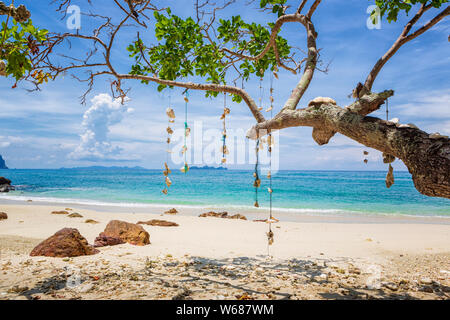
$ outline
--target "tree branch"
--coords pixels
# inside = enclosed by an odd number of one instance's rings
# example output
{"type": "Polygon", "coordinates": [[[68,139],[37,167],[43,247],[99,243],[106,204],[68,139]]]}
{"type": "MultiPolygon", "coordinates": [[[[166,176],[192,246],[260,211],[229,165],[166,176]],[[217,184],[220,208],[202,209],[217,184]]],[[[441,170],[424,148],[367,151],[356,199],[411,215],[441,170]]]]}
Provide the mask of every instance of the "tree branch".
{"type": "Polygon", "coordinates": [[[407,24],[400,35],[389,50],[379,59],[372,69],[367,78],[364,85],[365,90],[358,94],[359,97],[372,90],[373,84],[377,76],[383,67],[395,53],[399,50],[401,46],[420,35],[450,14],[450,6],[448,6],[440,13],[422,27],[412,34],[408,35],[412,28],[422,16],[426,11],[432,7],[431,5],[426,6],[423,4],[420,8],[416,14],[407,24]]]}

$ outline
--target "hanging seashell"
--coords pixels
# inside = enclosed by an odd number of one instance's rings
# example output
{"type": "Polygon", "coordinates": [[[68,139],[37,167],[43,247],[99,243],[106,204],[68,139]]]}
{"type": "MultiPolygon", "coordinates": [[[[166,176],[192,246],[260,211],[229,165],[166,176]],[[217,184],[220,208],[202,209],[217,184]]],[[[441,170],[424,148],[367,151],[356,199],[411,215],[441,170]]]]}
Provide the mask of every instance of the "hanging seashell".
{"type": "Polygon", "coordinates": [[[257,178],[254,183],[253,185],[255,188],[259,188],[261,184],[261,180],[257,178]]]}
{"type": "Polygon", "coordinates": [[[189,138],[189,136],[191,132],[191,128],[186,128],[185,133],[187,138],[188,136],[189,138]]]}
{"type": "Polygon", "coordinates": [[[221,118],[220,119],[220,120],[224,120],[226,116],[225,114],[222,114],[221,118]]]}
{"type": "Polygon", "coordinates": [[[278,80],[279,79],[278,74],[274,71],[273,73],[274,77],[278,80]]]}
{"type": "Polygon", "coordinates": [[[223,154],[228,155],[229,155],[229,151],[227,147],[228,146],[223,146],[223,154]]]}
{"type": "Polygon", "coordinates": [[[189,101],[189,100],[185,95],[184,100],[187,104],[189,101]]]}
{"type": "Polygon", "coordinates": [[[171,143],[171,139],[169,137],[167,140],[167,144],[170,144],[171,143]]]}
{"type": "Polygon", "coordinates": [[[171,127],[169,127],[166,129],[168,134],[170,135],[173,134],[173,129],[172,131],[171,127]]]}
{"type": "Polygon", "coordinates": [[[272,106],[270,107],[265,111],[268,112],[269,112],[273,110],[273,107],[272,106]]]}
{"type": "Polygon", "coordinates": [[[366,163],[368,163],[368,159],[364,159],[364,163],[368,164],[366,163]]]}
{"type": "Polygon", "coordinates": [[[273,146],[274,144],[274,137],[271,135],[270,134],[267,138],[267,143],[269,146],[273,146]]]}
{"type": "Polygon", "coordinates": [[[270,188],[268,188],[268,192],[271,193],[273,193],[273,190],[270,188]]]}
{"type": "Polygon", "coordinates": [[[175,120],[169,120],[169,123],[175,123],[175,120]]]}
{"type": "Polygon", "coordinates": [[[257,173],[255,171],[253,174],[254,179],[255,178],[257,178],[257,173]]]}
{"type": "Polygon", "coordinates": [[[168,194],[168,190],[166,188],[162,190],[162,193],[166,195],[168,194]]]}
{"type": "Polygon", "coordinates": [[[221,164],[225,164],[227,161],[227,159],[226,158],[222,158],[221,162],[223,163],[221,164]]]}
{"type": "Polygon", "coordinates": [[[385,153],[383,153],[383,162],[386,164],[391,163],[395,161],[395,157],[392,155],[385,153]]]}
{"type": "Polygon", "coordinates": [[[183,146],[181,152],[183,154],[185,154],[187,150],[187,147],[185,146],[183,146]]]}
{"type": "Polygon", "coordinates": [[[225,129],[222,133],[223,137],[227,138],[226,137],[227,135],[227,131],[225,129]]]}
{"type": "Polygon", "coordinates": [[[280,220],[274,217],[272,217],[268,219],[267,218],[266,223],[278,223],[280,220]]]}
{"type": "Polygon", "coordinates": [[[269,179],[271,179],[272,175],[271,176],[271,171],[269,171],[267,177],[269,179]]]}
{"type": "Polygon", "coordinates": [[[271,245],[273,245],[274,241],[274,235],[272,231],[269,231],[267,234],[269,247],[271,245]]]}
{"type": "Polygon", "coordinates": [[[268,151],[270,154],[272,151],[272,147],[269,146],[268,151]]]}
{"type": "Polygon", "coordinates": [[[270,96],[270,100],[272,104],[274,101],[274,97],[272,96],[270,96]]]}
{"type": "Polygon", "coordinates": [[[254,207],[259,208],[259,204],[257,200],[254,204],[254,207]]]}
{"type": "Polygon", "coordinates": [[[224,108],[224,113],[225,115],[229,115],[230,113],[231,112],[229,108],[224,108]]]}
{"type": "Polygon", "coordinates": [[[187,173],[189,171],[189,167],[187,163],[185,163],[185,165],[180,169],[182,173],[187,173]]]}
{"type": "Polygon", "coordinates": [[[390,163],[389,165],[389,169],[386,178],[386,187],[389,188],[394,184],[394,177],[393,172],[393,168],[390,163]]]}
{"type": "Polygon", "coordinates": [[[166,161],[164,164],[166,171],[167,169],[170,173],[170,171],[169,167],[166,161]]]}
{"type": "Polygon", "coordinates": [[[169,108],[166,109],[166,113],[169,118],[171,119],[175,119],[176,117],[173,109],[169,107],[169,108]]]}
{"type": "Polygon", "coordinates": [[[170,170],[164,170],[163,173],[165,177],[166,175],[166,177],[170,174],[170,170]]]}
{"type": "Polygon", "coordinates": [[[172,185],[172,182],[169,177],[166,177],[165,181],[168,188],[169,187],[172,185]]]}
{"type": "Polygon", "coordinates": [[[364,151],[363,154],[365,155],[369,155],[369,152],[368,151],[364,151]]]}

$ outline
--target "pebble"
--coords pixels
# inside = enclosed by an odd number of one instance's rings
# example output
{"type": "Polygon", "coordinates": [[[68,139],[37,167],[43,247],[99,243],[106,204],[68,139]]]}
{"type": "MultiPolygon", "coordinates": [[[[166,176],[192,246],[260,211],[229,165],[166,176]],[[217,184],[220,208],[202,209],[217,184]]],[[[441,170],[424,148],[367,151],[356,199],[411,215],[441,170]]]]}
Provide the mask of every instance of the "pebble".
{"type": "Polygon", "coordinates": [[[428,285],[432,284],[432,280],[431,279],[426,277],[427,278],[421,278],[420,281],[421,284],[428,285]]]}

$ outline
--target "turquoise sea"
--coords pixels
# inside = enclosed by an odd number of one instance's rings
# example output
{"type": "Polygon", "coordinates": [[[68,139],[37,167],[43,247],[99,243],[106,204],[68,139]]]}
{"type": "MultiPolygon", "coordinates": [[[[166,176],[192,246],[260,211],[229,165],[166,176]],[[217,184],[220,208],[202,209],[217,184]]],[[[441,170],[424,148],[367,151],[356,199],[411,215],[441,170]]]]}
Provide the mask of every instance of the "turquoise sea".
{"type": "MultiPolygon", "coordinates": [[[[47,202],[74,203],[113,206],[131,206],[142,207],[155,205],[200,206],[251,209],[255,200],[252,172],[233,170],[192,170],[186,175],[180,172],[174,172],[171,176],[173,184],[167,197],[160,192],[164,186],[164,177],[161,170],[131,169],[119,169],[70,169],[48,170],[0,170],[0,175],[9,178],[17,188],[16,191],[0,195],[0,200],[29,200],[47,202]]],[[[395,185],[390,189],[386,189],[384,179],[387,172],[313,171],[279,171],[273,178],[273,207],[287,212],[317,215],[323,214],[330,215],[348,214],[371,215],[450,216],[450,199],[424,197],[414,187],[409,172],[395,172],[395,185]]],[[[269,199],[267,190],[268,182],[264,176],[259,194],[259,201],[262,208],[269,206],[269,199]]]]}

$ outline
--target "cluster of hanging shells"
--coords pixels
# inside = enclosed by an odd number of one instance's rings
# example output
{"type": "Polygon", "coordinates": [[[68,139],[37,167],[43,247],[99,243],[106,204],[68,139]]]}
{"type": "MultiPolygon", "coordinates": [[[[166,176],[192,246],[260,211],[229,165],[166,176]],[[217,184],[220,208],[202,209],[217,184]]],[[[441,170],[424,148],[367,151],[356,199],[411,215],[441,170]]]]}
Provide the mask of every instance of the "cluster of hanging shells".
{"type": "MultiPolygon", "coordinates": [[[[171,148],[170,150],[171,139],[173,132],[173,130],[170,125],[175,122],[175,118],[176,118],[174,110],[172,108],[168,107],[166,110],[166,114],[168,118],[168,126],[166,130],[167,132],[167,151],[168,153],[172,153],[171,148]]],[[[171,171],[166,161],[164,164],[164,169],[163,173],[165,177],[165,183],[166,187],[162,190],[162,193],[166,195],[168,194],[168,189],[172,184],[172,182],[169,176],[171,172],[171,171]]]]}
{"type": "MultiPolygon", "coordinates": [[[[182,148],[181,152],[185,157],[185,161],[184,166],[179,170],[183,173],[187,173],[189,170],[190,169],[188,164],[186,160],[186,154],[188,149],[186,143],[182,148]]],[[[189,137],[191,132],[191,128],[189,128],[187,122],[185,122],[185,138],[189,137]]],[[[185,95],[184,100],[187,103],[185,104],[189,103],[189,100],[187,96],[186,97],[185,95]]]]}
{"type": "Polygon", "coordinates": [[[220,119],[223,120],[223,130],[222,135],[223,143],[222,152],[223,156],[221,161],[223,165],[224,164],[227,162],[226,155],[229,155],[229,151],[226,145],[227,132],[226,129],[226,119],[227,115],[229,115],[231,111],[229,108],[225,107],[224,106],[224,111],[220,119]]]}
{"type": "MultiPolygon", "coordinates": [[[[383,159],[383,163],[388,164],[389,164],[388,171],[385,181],[386,187],[389,188],[394,184],[394,179],[393,168],[391,164],[392,163],[394,162],[396,158],[392,155],[387,153],[383,153],[382,155],[383,159]]],[[[368,151],[364,151],[363,153],[365,156],[369,155],[369,152],[368,151]]],[[[368,159],[366,158],[365,157],[364,161],[367,165],[368,162],[368,159]]]]}

